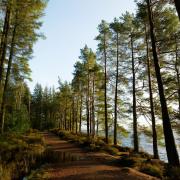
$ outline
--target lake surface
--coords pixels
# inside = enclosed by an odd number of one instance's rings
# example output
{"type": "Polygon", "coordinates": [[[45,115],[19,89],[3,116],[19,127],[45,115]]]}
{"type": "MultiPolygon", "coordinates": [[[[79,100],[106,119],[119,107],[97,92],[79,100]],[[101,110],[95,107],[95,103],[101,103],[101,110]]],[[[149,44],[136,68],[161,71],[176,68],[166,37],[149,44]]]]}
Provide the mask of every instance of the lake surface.
{"type": "MultiPolygon", "coordinates": [[[[153,154],[153,144],[146,135],[142,134],[141,134],[139,138],[140,147],[140,151],[141,150],[145,152],[148,152],[149,154],[153,154]]],[[[168,161],[167,159],[166,148],[162,146],[158,146],[159,155],[160,159],[166,162],[168,161]]],[[[120,137],[122,142],[122,146],[133,147],[132,142],[132,135],[130,135],[126,138],[122,137],[120,137]]],[[[175,137],[178,153],[180,157],[180,137],[176,134],[175,133],[175,137]]]]}

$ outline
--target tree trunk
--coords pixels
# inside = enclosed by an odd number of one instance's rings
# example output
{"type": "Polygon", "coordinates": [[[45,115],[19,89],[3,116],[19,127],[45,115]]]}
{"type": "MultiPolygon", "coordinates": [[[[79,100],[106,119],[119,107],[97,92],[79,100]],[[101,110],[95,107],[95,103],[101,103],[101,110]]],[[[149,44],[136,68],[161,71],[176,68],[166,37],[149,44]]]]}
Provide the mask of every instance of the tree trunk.
{"type": "Polygon", "coordinates": [[[69,114],[70,112],[70,119],[69,126],[69,130],[72,131],[72,111],[71,108],[69,114]]]}
{"type": "Polygon", "coordinates": [[[79,132],[81,133],[82,119],[82,100],[83,98],[81,94],[80,107],[80,115],[79,128],[79,132]]]}
{"type": "Polygon", "coordinates": [[[174,0],[176,8],[179,18],[180,21],[180,1],[178,0],[174,0]]]}
{"type": "Polygon", "coordinates": [[[72,114],[72,132],[74,132],[75,118],[75,107],[74,96],[73,98],[73,102],[72,107],[73,105],[72,114]]]}
{"type": "Polygon", "coordinates": [[[152,123],[152,127],[153,143],[153,151],[154,157],[155,159],[159,159],[158,150],[157,139],[156,124],[155,116],[154,111],[153,95],[152,91],[151,78],[150,62],[149,57],[149,46],[148,39],[147,28],[145,24],[146,40],[146,46],[147,58],[146,56],[147,60],[147,66],[148,78],[149,90],[150,106],[150,110],[152,123]]]}
{"type": "Polygon", "coordinates": [[[8,62],[8,66],[7,69],[5,82],[3,92],[1,105],[0,116],[0,123],[1,133],[3,133],[4,129],[4,117],[5,111],[6,97],[6,93],[9,81],[9,79],[11,71],[12,62],[14,53],[15,39],[17,25],[15,24],[12,35],[11,45],[9,58],[8,62]]]}
{"type": "Polygon", "coordinates": [[[89,137],[90,133],[89,122],[89,107],[88,94],[86,96],[86,111],[87,125],[87,134],[89,137]]]}
{"type": "Polygon", "coordinates": [[[114,107],[114,145],[117,145],[117,101],[118,87],[119,71],[119,34],[117,31],[116,39],[117,53],[117,57],[116,61],[117,59],[116,66],[116,77],[115,92],[114,107]]]}
{"type": "Polygon", "coordinates": [[[92,92],[93,90],[92,95],[92,134],[94,138],[95,135],[95,109],[94,104],[95,90],[95,74],[93,74],[93,82],[92,87],[93,85],[92,92]]]}
{"type": "Polygon", "coordinates": [[[79,106],[79,97],[77,97],[77,101],[76,104],[77,102],[76,109],[76,135],[78,131],[78,120],[79,106]]]}
{"type": "Polygon", "coordinates": [[[172,129],[169,116],[167,105],[164,93],[164,89],[160,71],[159,61],[156,49],[155,37],[154,32],[154,26],[152,18],[152,13],[149,0],[146,0],[147,2],[148,13],[150,29],[151,41],[152,45],[152,49],[154,61],[155,70],[158,86],[159,93],[161,106],[162,115],[163,125],[164,134],[166,147],[167,155],[169,164],[177,166],[180,164],[179,161],[178,153],[176,147],[172,129]]]}
{"type": "Polygon", "coordinates": [[[180,72],[179,68],[180,64],[178,54],[178,47],[177,42],[177,38],[175,35],[176,49],[176,57],[175,68],[177,80],[177,84],[178,98],[178,105],[179,107],[178,118],[180,121],[180,74],[179,70],[180,72]]]}
{"type": "Polygon", "coordinates": [[[106,49],[106,36],[104,33],[104,106],[105,110],[104,108],[105,112],[105,140],[108,145],[109,140],[108,142],[108,119],[107,104],[107,56],[106,52],[107,54],[106,49]]]}
{"type": "Polygon", "coordinates": [[[0,88],[1,86],[0,91],[2,87],[3,76],[4,72],[4,64],[6,56],[7,44],[9,30],[10,22],[10,11],[8,7],[6,11],[6,12],[4,25],[2,34],[0,50],[1,50],[0,55],[0,88]]]}
{"type": "Polygon", "coordinates": [[[64,115],[64,119],[65,123],[64,121],[65,129],[66,131],[67,129],[67,99],[66,97],[65,104],[65,108],[64,115]]]}
{"type": "Polygon", "coordinates": [[[138,138],[137,125],[137,121],[136,106],[136,84],[135,69],[134,54],[133,39],[132,35],[133,36],[131,33],[131,44],[132,60],[132,66],[133,82],[133,130],[134,136],[133,134],[134,138],[134,150],[135,152],[139,152],[139,145],[138,138]]]}

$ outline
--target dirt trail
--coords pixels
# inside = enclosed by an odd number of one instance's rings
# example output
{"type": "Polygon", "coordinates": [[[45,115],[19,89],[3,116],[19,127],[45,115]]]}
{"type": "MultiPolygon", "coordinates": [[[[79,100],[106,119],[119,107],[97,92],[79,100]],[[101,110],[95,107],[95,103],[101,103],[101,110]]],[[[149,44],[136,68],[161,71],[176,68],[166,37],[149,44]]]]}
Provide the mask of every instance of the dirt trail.
{"type": "Polygon", "coordinates": [[[45,143],[47,144],[49,150],[53,152],[64,153],[66,154],[64,156],[72,156],[77,157],[77,159],[69,158],[69,160],[66,160],[66,157],[62,160],[64,162],[58,163],[52,163],[47,166],[46,165],[45,171],[49,174],[49,178],[47,179],[55,180],[59,180],[57,179],[64,180],[122,180],[136,180],[157,179],[139,172],[129,168],[123,168],[111,165],[111,164],[106,163],[110,159],[112,159],[112,156],[106,154],[100,153],[88,153],[74,144],[72,144],[66,141],[61,140],[56,136],[50,133],[43,133],[45,139],[45,143]]]}

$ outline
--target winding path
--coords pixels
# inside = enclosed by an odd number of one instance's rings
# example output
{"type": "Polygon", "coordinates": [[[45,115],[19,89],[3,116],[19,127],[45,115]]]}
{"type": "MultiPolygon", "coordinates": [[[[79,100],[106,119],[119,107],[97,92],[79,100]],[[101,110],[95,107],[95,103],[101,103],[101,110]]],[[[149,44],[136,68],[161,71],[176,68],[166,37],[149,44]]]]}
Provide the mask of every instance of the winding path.
{"type": "Polygon", "coordinates": [[[61,140],[56,136],[50,133],[43,133],[47,147],[51,155],[53,158],[53,154],[59,154],[61,160],[59,160],[59,157],[55,158],[55,161],[46,166],[45,170],[49,177],[48,179],[55,180],[111,180],[138,180],[157,179],[139,172],[134,170],[130,168],[124,168],[113,166],[109,161],[112,160],[113,156],[102,153],[96,153],[92,152],[92,153],[87,152],[73,144],[66,141],[61,140]]]}

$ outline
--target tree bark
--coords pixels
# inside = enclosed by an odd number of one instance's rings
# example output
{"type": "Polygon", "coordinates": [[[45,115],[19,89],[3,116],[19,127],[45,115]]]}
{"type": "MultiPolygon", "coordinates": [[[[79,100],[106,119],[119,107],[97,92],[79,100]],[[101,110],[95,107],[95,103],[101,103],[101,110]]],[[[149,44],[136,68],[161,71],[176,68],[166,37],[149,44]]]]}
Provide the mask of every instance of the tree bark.
{"type": "Polygon", "coordinates": [[[155,39],[154,30],[154,26],[152,18],[152,11],[150,5],[150,1],[148,0],[146,0],[147,4],[148,12],[149,24],[150,28],[150,32],[152,48],[154,63],[155,70],[158,86],[159,93],[161,106],[162,115],[163,125],[164,134],[166,147],[167,155],[169,164],[176,166],[177,166],[180,164],[178,154],[176,147],[172,129],[169,116],[167,105],[164,93],[164,89],[160,71],[159,61],[157,53],[155,39]]]}
{"type": "Polygon", "coordinates": [[[131,34],[131,45],[132,61],[132,66],[133,82],[133,130],[134,136],[133,134],[134,138],[134,150],[135,152],[139,152],[139,144],[138,139],[137,124],[137,120],[136,105],[136,82],[135,69],[134,54],[133,36],[133,34],[131,34]]]}
{"type": "Polygon", "coordinates": [[[116,62],[116,77],[115,92],[114,107],[114,145],[117,145],[117,101],[118,87],[119,71],[119,34],[117,31],[116,38],[116,45],[117,51],[116,49],[117,53],[116,51],[117,55],[116,62]]]}
{"type": "Polygon", "coordinates": [[[180,21],[180,1],[178,0],[174,0],[176,8],[179,18],[180,21]]]}
{"type": "Polygon", "coordinates": [[[178,48],[177,41],[177,37],[175,36],[176,50],[176,57],[175,68],[177,80],[177,84],[178,98],[179,111],[178,116],[179,121],[180,119],[180,74],[179,70],[180,72],[179,68],[180,64],[178,54],[178,48]]]}
{"type": "Polygon", "coordinates": [[[2,89],[2,85],[4,70],[4,64],[6,56],[7,46],[8,37],[10,22],[10,11],[8,7],[7,8],[5,18],[5,20],[3,30],[1,41],[1,44],[0,49],[1,47],[0,51],[1,49],[0,56],[1,54],[0,59],[0,86],[2,89]]]}
{"type": "Polygon", "coordinates": [[[0,123],[1,133],[5,132],[4,131],[4,118],[5,112],[6,96],[6,92],[8,87],[9,79],[11,71],[12,62],[14,54],[15,40],[16,30],[17,26],[15,23],[12,35],[11,45],[9,58],[8,63],[8,65],[6,75],[4,87],[3,92],[1,105],[0,116],[0,123]]]}
{"type": "Polygon", "coordinates": [[[87,134],[89,137],[90,133],[89,122],[89,103],[88,98],[88,94],[87,92],[86,99],[86,111],[87,125],[87,134]]]}
{"type": "Polygon", "coordinates": [[[107,104],[107,59],[106,44],[106,36],[104,33],[104,102],[105,118],[105,141],[108,145],[109,140],[108,142],[108,119],[107,104]]]}
{"type": "Polygon", "coordinates": [[[92,132],[93,138],[95,135],[95,109],[94,104],[95,90],[95,75],[93,72],[93,76],[92,89],[92,132]]]}
{"type": "Polygon", "coordinates": [[[152,127],[153,143],[153,151],[154,157],[155,159],[159,159],[158,150],[157,139],[156,124],[155,116],[154,112],[154,108],[153,95],[152,91],[151,76],[150,62],[149,57],[149,46],[148,39],[147,28],[145,24],[146,40],[146,46],[147,58],[146,56],[147,62],[147,68],[148,76],[149,92],[150,106],[150,110],[152,123],[152,127]]]}
{"type": "Polygon", "coordinates": [[[76,129],[75,127],[76,131],[76,135],[78,131],[78,120],[79,106],[79,97],[77,97],[77,99],[76,104],[77,102],[76,109],[76,129]]]}
{"type": "Polygon", "coordinates": [[[81,98],[80,103],[80,116],[79,129],[80,134],[81,133],[82,119],[82,100],[83,98],[81,94],[81,96],[80,100],[81,98]]]}

